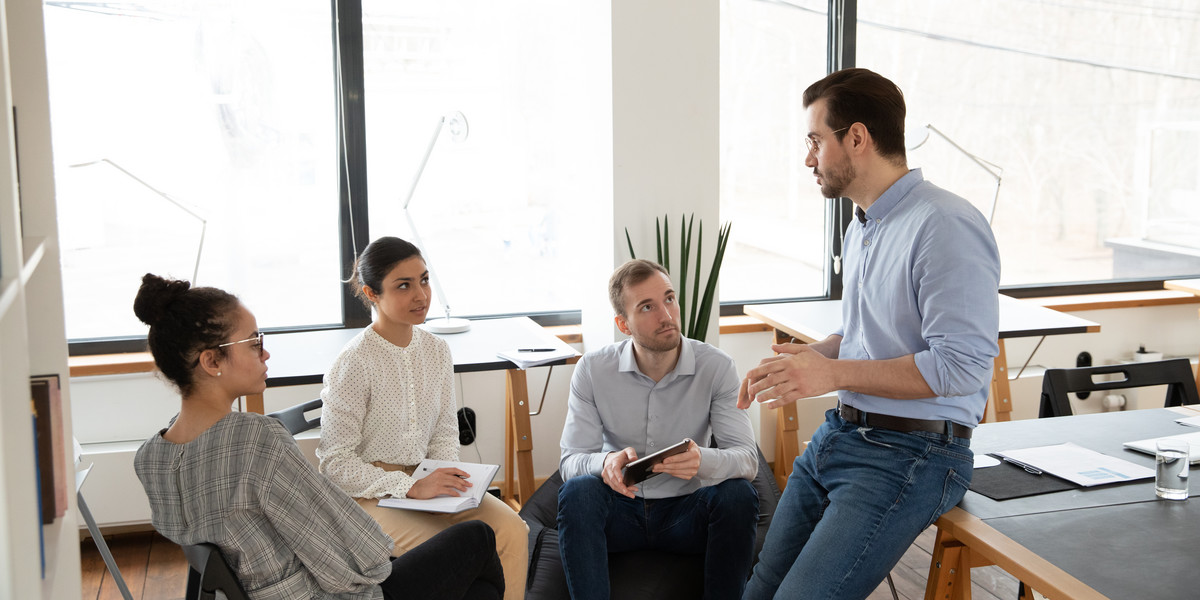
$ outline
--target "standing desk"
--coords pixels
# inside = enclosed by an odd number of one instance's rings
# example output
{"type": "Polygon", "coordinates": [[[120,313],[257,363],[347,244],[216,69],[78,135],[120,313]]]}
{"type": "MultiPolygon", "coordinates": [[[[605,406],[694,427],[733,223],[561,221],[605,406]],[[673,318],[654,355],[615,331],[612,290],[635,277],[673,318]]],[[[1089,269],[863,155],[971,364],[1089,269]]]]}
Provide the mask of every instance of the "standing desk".
{"type": "MultiPolygon", "coordinates": [[[[1195,569],[1200,503],[1196,497],[1186,501],[1157,500],[1153,478],[1134,482],[1084,488],[1000,501],[969,491],[958,506],[939,518],[925,598],[970,598],[970,567],[995,564],[1050,598],[1163,600],[1195,597],[1200,587],[1200,570],[1195,569]]],[[[1200,414],[1192,408],[1153,409],[981,424],[975,431],[971,446],[977,454],[1059,443],[1067,441],[1153,469],[1155,457],[1123,449],[1122,442],[1196,430],[1174,423],[1175,418],[1200,414]]]]}
{"type": "MultiPolygon", "coordinates": [[[[497,351],[528,347],[571,349],[566,344],[527,317],[472,320],[470,331],[452,334],[433,334],[449,343],[455,373],[462,373],[504,370],[506,383],[505,426],[505,479],[502,489],[502,497],[516,509],[533,494],[532,437],[526,374],[512,363],[497,356],[497,351]]],[[[362,329],[338,329],[306,332],[269,334],[265,342],[270,357],[266,384],[268,388],[320,383],[345,344],[358,334],[362,329]]],[[[247,410],[260,413],[264,411],[262,393],[246,397],[247,410]]],[[[576,363],[579,354],[573,357],[553,362],[547,366],[576,363]]]]}
{"type": "MultiPolygon", "coordinates": [[[[1183,280],[1163,281],[1164,289],[1181,291],[1193,294],[1200,298],[1200,279],[1187,279],[1183,280]]],[[[1200,367],[1198,367],[1196,377],[1197,386],[1200,388],[1200,367]]]]}
{"type": "MultiPolygon", "coordinates": [[[[989,401],[993,405],[997,421],[1009,421],[1011,412],[1011,399],[1004,340],[1011,338],[1098,332],[1101,326],[1093,322],[1006,296],[999,295],[999,354],[995,359],[989,401]]],[[[841,300],[822,301],[745,305],[744,312],[774,327],[776,343],[785,343],[793,339],[805,343],[814,343],[822,340],[842,326],[841,300]]],[[[797,411],[793,403],[780,407],[777,424],[775,474],[779,487],[784,487],[794,458],[799,455],[797,411]]]]}

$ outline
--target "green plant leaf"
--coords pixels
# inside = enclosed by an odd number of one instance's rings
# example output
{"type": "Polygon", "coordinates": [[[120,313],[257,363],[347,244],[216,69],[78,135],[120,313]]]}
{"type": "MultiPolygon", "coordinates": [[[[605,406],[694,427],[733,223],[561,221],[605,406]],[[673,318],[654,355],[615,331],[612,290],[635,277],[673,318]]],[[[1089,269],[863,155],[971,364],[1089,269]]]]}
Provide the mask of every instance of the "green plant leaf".
{"type": "MultiPolygon", "coordinates": [[[[681,247],[681,271],[679,279],[678,301],[681,319],[687,319],[687,293],[688,271],[690,256],[690,248],[692,237],[692,229],[685,217],[681,215],[680,243],[681,247]]],[[[691,337],[691,320],[680,324],[683,330],[683,335],[691,337]]]]}
{"type": "Polygon", "coordinates": [[[719,231],[716,251],[700,308],[700,322],[698,326],[700,331],[707,331],[708,325],[715,296],[716,285],[719,278],[719,273],[723,258],[729,239],[731,228],[731,223],[726,223],[724,227],[719,231]]]}
{"type": "Polygon", "coordinates": [[[637,259],[637,257],[632,244],[631,239],[628,229],[629,228],[625,228],[625,235],[631,259],[637,259]]]}

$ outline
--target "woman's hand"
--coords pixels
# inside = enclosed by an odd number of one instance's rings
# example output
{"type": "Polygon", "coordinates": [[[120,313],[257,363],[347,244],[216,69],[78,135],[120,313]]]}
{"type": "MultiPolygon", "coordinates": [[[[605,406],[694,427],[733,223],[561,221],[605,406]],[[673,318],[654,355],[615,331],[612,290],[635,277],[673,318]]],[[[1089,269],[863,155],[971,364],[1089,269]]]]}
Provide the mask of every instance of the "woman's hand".
{"type": "Polygon", "coordinates": [[[439,496],[458,496],[473,485],[466,480],[470,474],[460,469],[449,467],[437,469],[425,477],[416,481],[406,494],[406,498],[417,499],[427,499],[439,496]]]}

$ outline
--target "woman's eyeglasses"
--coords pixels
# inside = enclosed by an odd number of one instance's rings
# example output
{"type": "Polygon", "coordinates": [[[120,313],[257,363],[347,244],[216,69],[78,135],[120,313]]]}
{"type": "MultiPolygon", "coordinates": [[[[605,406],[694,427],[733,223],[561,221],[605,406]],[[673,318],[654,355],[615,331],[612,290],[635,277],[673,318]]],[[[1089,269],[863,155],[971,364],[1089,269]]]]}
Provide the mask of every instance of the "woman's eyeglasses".
{"type": "Polygon", "coordinates": [[[265,333],[259,332],[252,337],[242,340],[217,345],[217,348],[221,348],[243,343],[251,343],[251,347],[257,351],[261,359],[264,351],[264,341],[265,333]]]}

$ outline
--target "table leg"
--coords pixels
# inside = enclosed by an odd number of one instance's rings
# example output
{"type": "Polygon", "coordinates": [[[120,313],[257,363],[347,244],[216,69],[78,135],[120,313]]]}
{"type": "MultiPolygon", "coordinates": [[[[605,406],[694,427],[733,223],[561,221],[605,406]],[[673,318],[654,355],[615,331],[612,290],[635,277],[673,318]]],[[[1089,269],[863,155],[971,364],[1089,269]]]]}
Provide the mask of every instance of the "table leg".
{"type": "MultiPolygon", "coordinates": [[[[1012,408],[1010,386],[1007,370],[1007,365],[1004,339],[999,339],[998,344],[999,352],[994,361],[993,377],[991,384],[991,392],[989,400],[993,407],[996,421],[1010,421],[1012,408]]],[[[987,412],[985,407],[985,421],[987,412]]]]}
{"type": "Polygon", "coordinates": [[[777,426],[775,450],[774,476],[777,484],[781,490],[785,488],[794,462],[799,453],[798,434],[798,415],[794,402],[777,410],[777,426]]]}
{"type": "Polygon", "coordinates": [[[969,600],[971,596],[970,569],[970,549],[939,528],[933,549],[925,596],[925,600],[969,600]]]}
{"type": "Polygon", "coordinates": [[[244,396],[246,405],[245,407],[247,412],[252,412],[260,414],[264,414],[264,396],[261,392],[257,394],[249,394],[244,396]]]}
{"type": "MultiPolygon", "coordinates": [[[[774,477],[779,488],[784,489],[795,459],[799,454],[798,433],[798,412],[796,406],[792,403],[777,409],[777,421],[775,451],[774,477]]],[[[789,334],[776,328],[775,333],[775,344],[794,343],[801,343],[789,334]]]]}
{"type": "Polygon", "coordinates": [[[528,393],[526,372],[516,369],[506,370],[506,397],[505,480],[503,495],[510,504],[527,502],[533,493],[532,436],[528,403],[528,393]],[[514,478],[514,463],[516,471],[514,478]]]}

